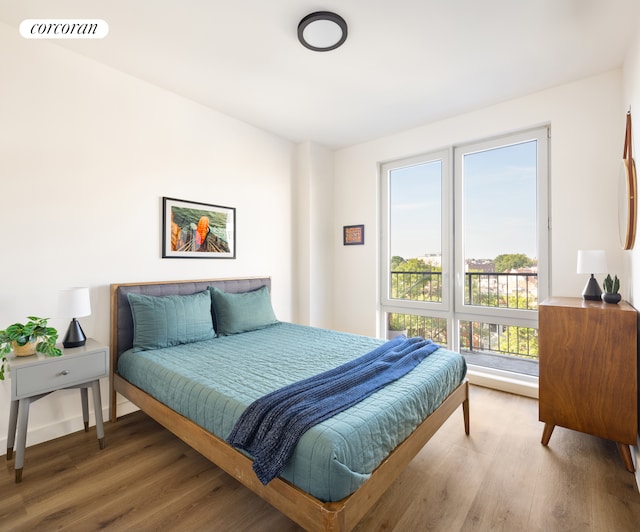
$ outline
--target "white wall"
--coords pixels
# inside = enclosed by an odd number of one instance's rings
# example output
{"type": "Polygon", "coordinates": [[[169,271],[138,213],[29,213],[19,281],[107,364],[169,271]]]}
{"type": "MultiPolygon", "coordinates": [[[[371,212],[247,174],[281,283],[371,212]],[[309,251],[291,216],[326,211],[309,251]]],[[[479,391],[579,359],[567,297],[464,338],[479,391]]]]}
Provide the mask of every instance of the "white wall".
{"type": "MultiPolygon", "coordinates": [[[[58,290],[74,286],[90,286],[93,315],[80,320],[87,335],[108,344],[109,316],[109,284],[114,282],[270,275],[273,281],[273,305],[279,319],[293,319],[292,262],[292,147],[291,143],[43,41],[21,39],[16,29],[0,23],[0,223],[2,237],[0,264],[0,329],[31,314],[53,318],[50,324],[64,334],[68,321],[55,317],[58,290]],[[233,260],[207,260],[161,259],[161,196],[174,197],[237,208],[237,258],[233,260]]],[[[78,392],[59,392],[32,405],[28,444],[82,427],[78,392]]],[[[6,442],[10,382],[0,383],[0,449],[6,442]]],[[[107,405],[106,386],[103,382],[103,404],[107,405]]]]}
{"type": "MultiPolygon", "coordinates": [[[[632,153],[636,163],[636,170],[639,159],[640,139],[640,31],[639,31],[633,44],[629,50],[624,65],[623,99],[618,114],[624,115],[630,108],[632,113],[633,145],[632,153]]],[[[636,236],[634,249],[624,252],[625,271],[632,279],[632,287],[630,295],[630,300],[637,308],[640,301],[640,237],[636,236]]],[[[637,29],[640,30],[640,22],[637,29]]],[[[637,228],[640,230],[640,223],[637,228]]]]}
{"type": "MultiPolygon", "coordinates": [[[[580,296],[587,279],[575,273],[577,249],[607,249],[611,273],[622,272],[622,255],[618,243],[617,214],[617,178],[624,134],[624,116],[622,112],[622,72],[617,70],[439,122],[338,151],[335,156],[335,210],[333,327],[367,335],[377,335],[379,244],[379,181],[377,165],[382,162],[546,124],[551,125],[550,185],[552,230],[551,237],[551,295],[580,296]],[[343,225],[364,223],[366,227],[366,246],[343,247],[339,234],[343,225]]],[[[630,278],[622,278],[622,293],[627,298],[630,288],[630,278]]]]}
{"type": "Polygon", "coordinates": [[[327,328],[331,326],[331,293],[333,265],[333,152],[317,144],[306,142],[296,146],[294,192],[294,234],[295,313],[298,323],[327,328]]]}
{"type": "MultiPolygon", "coordinates": [[[[621,115],[631,109],[632,119],[632,136],[633,140],[632,153],[637,167],[639,159],[640,137],[640,32],[638,31],[634,42],[628,52],[624,65],[623,97],[619,111],[621,115]]],[[[637,232],[634,249],[623,252],[625,277],[630,279],[631,289],[628,300],[638,309],[640,308],[640,237],[637,232]]],[[[640,488],[640,433],[635,451],[636,481],[640,488]]],[[[640,29],[640,20],[636,28],[640,29]]],[[[640,231],[639,223],[636,231],[640,231]]],[[[640,397],[638,403],[640,411],[640,397]]]]}

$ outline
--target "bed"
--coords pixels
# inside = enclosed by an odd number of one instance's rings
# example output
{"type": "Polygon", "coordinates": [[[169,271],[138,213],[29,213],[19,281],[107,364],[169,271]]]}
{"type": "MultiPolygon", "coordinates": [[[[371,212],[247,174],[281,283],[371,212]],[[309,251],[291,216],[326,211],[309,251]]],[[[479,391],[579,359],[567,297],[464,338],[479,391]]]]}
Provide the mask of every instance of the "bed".
{"type": "Polygon", "coordinates": [[[192,447],[298,524],[308,530],[351,530],[382,495],[429,439],[457,408],[462,405],[465,433],[469,434],[469,398],[463,358],[439,348],[408,374],[357,404],[312,428],[301,437],[283,473],[265,485],[256,477],[251,456],[227,444],[225,439],[238,418],[251,402],[269,391],[310,376],[309,372],[321,372],[384,344],[378,339],[278,322],[270,312],[270,302],[259,320],[259,327],[244,323],[235,310],[238,302],[261,310],[272,286],[269,278],[235,279],[115,284],[111,286],[111,333],[110,410],[112,422],[117,420],[116,393],[121,394],[192,447]],[[173,320],[163,324],[143,312],[165,300],[198,300],[202,310],[204,293],[210,293],[215,305],[209,304],[213,328],[219,335],[190,324],[183,330],[173,330],[173,320]],[[361,442],[360,420],[371,414],[375,415],[376,432],[383,435],[375,446],[361,442]],[[276,365],[275,373],[267,375],[274,350],[281,356],[292,350],[291,363],[276,365]],[[203,369],[183,370],[181,360],[199,361],[203,369]],[[413,381],[430,379],[426,393],[413,381]],[[405,410],[417,420],[396,421],[405,410]],[[323,449],[323,445],[335,445],[349,439],[344,447],[323,449]],[[151,322],[155,329],[150,337],[143,327],[151,322]],[[158,327],[164,335],[159,344],[155,344],[158,327]],[[221,404],[220,414],[211,414],[214,405],[221,404]],[[397,404],[396,411],[379,406],[397,404]],[[440,372],[423,378],[420,372],[440,372]],[[343,433],[345,428],[354,434],[346,438],[343,433]],[[301,352],[292,346],[307,345],[301,352]],[[234,303],[227,312],[226,302],[234,303]],[[183,342],[185,333],[191,341],[183,342]],[[433,399],[418,394],[428,393],[433,399]],[[352,463],[356,458],[364,463],[352,463]]]}

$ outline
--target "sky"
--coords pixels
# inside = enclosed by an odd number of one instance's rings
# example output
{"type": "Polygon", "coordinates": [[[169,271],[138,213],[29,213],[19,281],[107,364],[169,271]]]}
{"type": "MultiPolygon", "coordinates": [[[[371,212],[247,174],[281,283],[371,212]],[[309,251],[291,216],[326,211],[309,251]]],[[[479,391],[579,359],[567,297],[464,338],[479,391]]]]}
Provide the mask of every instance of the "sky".
{"type": "MultiPolygon", "coordinates": [[[[536,244],[536,140],[465,155],[463,159],[462,206],[465,259],[492,259],[501,254],[523,253],[532,258],[537,257],[536,244]]],[[[441,249],[440,222],[443,211],[440,160],[392,170],[390,181],[391,215],[391,255],[399,255],[406,259],[431,254],[439,254],[441,249]]]]}

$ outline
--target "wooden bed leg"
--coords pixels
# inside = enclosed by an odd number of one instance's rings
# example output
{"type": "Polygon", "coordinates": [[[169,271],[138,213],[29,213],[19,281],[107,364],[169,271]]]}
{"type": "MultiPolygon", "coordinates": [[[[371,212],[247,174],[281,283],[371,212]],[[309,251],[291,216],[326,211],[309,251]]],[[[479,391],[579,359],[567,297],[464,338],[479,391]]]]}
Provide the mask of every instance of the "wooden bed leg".
{"type": "Polygon", "coordinates": [[[617,446],[621,456],[624,464],[627,470],[632,473],[635,473],[635,468],[633,462],[629,445],[617,442],[617,446]]]}
{"type": "Polygon", "coordinates": [[[469,399],[467,395],[467,398],[463,401],[462,405],[464,422],[465,431],[466,435],[470,435],[470,412],[469,399]]]}
{"type": "MultiPolygon", "coordinates": [[[[115,389],[114,382],[114,376],[113,372],[110,373],[109,388],[109,413],[110,421],[114,424],[117,420],[117,393],[115,389]]],[[[111,364],[117,363],[112,360],[111,364]]]]}
{"type": "Polygon", "coordinates": [[[541,441],[542,445],[543,445],[547,446],[555,426],[554,424],[547,423],[546,422],[544,427],[541,441]]]}
{"type": "Polygon", "coordinates": [[[109,409],[110,421],[114,423],[117,421],[116,400],[115,402],[114,396],[115,398],[115,393],[110,393],[109,404],[109,409]]]}

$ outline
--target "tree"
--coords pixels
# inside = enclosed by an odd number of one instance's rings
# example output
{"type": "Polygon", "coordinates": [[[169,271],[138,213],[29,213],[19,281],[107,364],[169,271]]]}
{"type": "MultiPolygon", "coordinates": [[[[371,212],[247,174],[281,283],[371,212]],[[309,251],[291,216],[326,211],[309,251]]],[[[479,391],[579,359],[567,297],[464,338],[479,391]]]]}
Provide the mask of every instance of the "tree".
{"type": "Polygon", "coordinates": [[[404,299],[416,301],[442,301],[442,282],[441,267],[434,267],[425,263],[423,259],[413,258],[404,261],[401,257],[393,256],[391,262],[391,297],[394,299],[404,299]]]}
{"type": "Polygon", "coordinates": [[[392,256],[391,261],[391,271],[395,271],[397,267],[404,262],[405,262],[405,259],[400,256],[392,256]]]}
{"type": "Polygon", "coordinates": [[[535,266],[535,261],[531,259],[524,254],[519,253],[517,254],[501,254],[494,259],[495,271],[498,272],[506,272],[519,269],[519,268],[535,266]]]}
{"type": "Polygon", "coordinates": [[[417,272],[440,271],[440,268],[433,268],[428,265],[421,259],[413,258],[405,260],[393,267],[393,257],[392,259],[392,271],[417,272]]]}

